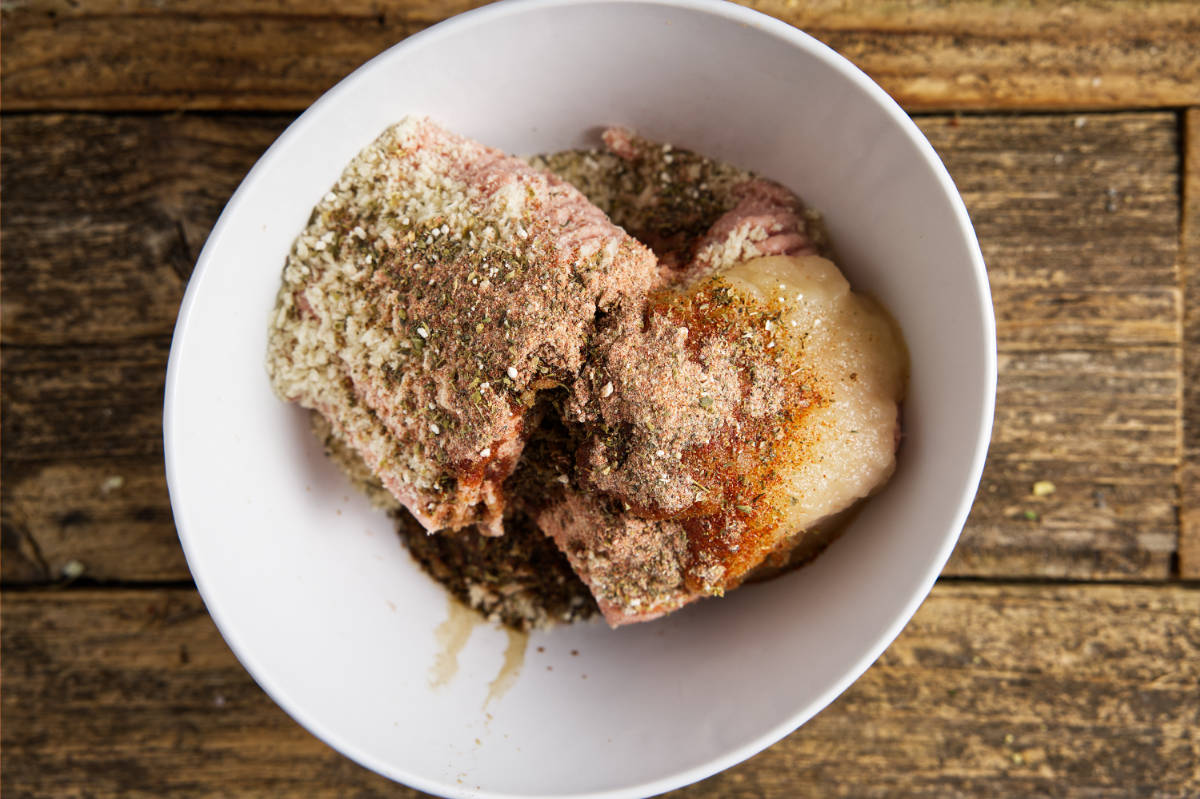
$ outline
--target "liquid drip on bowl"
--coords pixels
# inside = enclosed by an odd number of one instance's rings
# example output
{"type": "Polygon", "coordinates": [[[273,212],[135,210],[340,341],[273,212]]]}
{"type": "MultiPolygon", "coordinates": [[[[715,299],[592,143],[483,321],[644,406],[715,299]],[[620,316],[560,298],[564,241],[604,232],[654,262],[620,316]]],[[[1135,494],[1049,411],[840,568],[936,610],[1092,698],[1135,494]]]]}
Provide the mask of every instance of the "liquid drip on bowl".
{"type": "MultiPolygon", "coordinates": [[[[446,685],[456,676],[459,669],[458,659],[476,628],[487,623],[478,613],[452,597],[448,597],[446,618],[434,631],[436,646],[435,656],[429,672],[430,688],[437,689],[446,685]]],[[[485,710],[492,702],[500,700],[513,686],[520,674],[524,663],[529,637],[527,632],[504,626],[507,641],[502,664],[496,676],[489,682],[487,695],[481,709],[485,710]]]]}
{"type": "Polygon", "coordinates": [[[449,683],[457,673],[459,667],[458,658],[474,630],[484,620],[475,612],[448,595],[447,600],[448,616],[434,631],[435,642],[438,648],[429,675],[430,688],[439,688],[449,683]]]}
{"type": "Polygon", "coordinates": [[[527,632],[506,627],[507,643],[503,663],[499,672],[489,685],[488,693],[483,706],[484,710],[494,701],[501,699],[510,689],[519,675],[523,666],[528,644],[529,637],[527,632]]]}

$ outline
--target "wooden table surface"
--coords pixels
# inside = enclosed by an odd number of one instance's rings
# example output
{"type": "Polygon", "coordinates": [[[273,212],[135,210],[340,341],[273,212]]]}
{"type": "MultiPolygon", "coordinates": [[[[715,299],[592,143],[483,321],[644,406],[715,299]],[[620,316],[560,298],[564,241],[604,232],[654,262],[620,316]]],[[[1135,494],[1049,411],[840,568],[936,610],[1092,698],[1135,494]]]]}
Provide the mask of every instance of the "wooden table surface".
{"type": "MultiPolygon", "coordinates": [[[[999,329],[1000,377],[995,431],[982,486],[960,545],[928,601],[878,664],[811,723],[742,765],[672,795],[679,797],[1200,797],[1200,225],[1200,5],[1194,2],[994,0],[762,0],[752,5],[814,33],[866,70],[910,110],[947,164],[975,221],[989,270],[999,329]]],[[[2,470],[3,592],[2,789],[5,797],[254,796],[416,796],[337,755],[294,723],[257,688],[219,637],[193,587],[176,538],[164,481],[160,421],[168,344],[183,288],[210,226],[246,170],[299,111],[354,67],[393,42],[472,3],[420,0],[5,0],[0,9],[2,104],[2,470]]]]}

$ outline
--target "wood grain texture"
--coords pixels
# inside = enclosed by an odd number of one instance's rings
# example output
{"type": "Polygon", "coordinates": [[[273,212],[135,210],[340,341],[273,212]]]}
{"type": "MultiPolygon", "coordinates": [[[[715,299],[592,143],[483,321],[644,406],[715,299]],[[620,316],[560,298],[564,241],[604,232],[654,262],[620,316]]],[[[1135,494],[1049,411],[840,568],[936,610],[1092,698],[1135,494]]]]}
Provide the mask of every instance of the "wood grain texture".
{"type": "Polygon", "coordinates": [[[68,459],[27,463],[10,461],[3,462],[2,530],[3,534],[2,578],[5,585],[66,582],[71,569],[79,568],[84,578],[103,582],[160,581],[189,581],[191,577],[178,541],[168,497],[162,457],[155,455],[100,458],[78,461],[68,459]]]}
{"type": "MultiPolygon", "coordinates": [[[[1073,577],[1169,577],[1178,531],[1178,498],[1174,483],[1178,353],[1163,348],[1112,352],[1015,352],[1002,355],[999,406],[992,450],[974,510],[947,573],[955,575],[1073,577]],[[1051,496],[1033,496],[1032,486],[1048,480],[1057,488],[1051,496]]],[[[5,351],[3,452],[0,508],[4,533],[4,580],[26,583],[57,579],[66,563],[78,560],[92,578],[103,580],[189,580],[178,546],[162,474],[161,410],[168,342],[164,339],[90,346],[10,348],[5,351]]]]}
{"type": "MultiPolygon", "coordinates": [[[[1179,530],[1174,471],[1179,461],[1178,159],[1174,116],[1149,113],[1021,117],[930,117],[919,120],[958,181],[977,225],[1001,321],[999,410],[983,489],[948,573],[974,576],[1167,577],[1179,530]],[[1031,485],[1047,479],[1059,488],[1052,496],[1034,497],[1031,485]]],[[[4,534],[3,579],[20,582],[54,580],[73,559],[99,580],[187,580],[161,476],[161,406],[169,334],[191,261],[236,182],[288,121],[287,117],[30,115],[3,119],[3,229],[4,363],[0,500],[4,534]],[[121,490],[102,494],[96,488],[115,475],[126,480],[121,490]]]]}
{"type": "Polygon", "coordinates": [[[1183,400],[1183,440],[1184,456],[1180,476],[1182,510],[1179,547],[1179,570],[1182,577],[1200,580],[1200,109],[1189,109],[1185,116],[1184,171],[1181,236],[1181,260],[1184,291],[1183,400]]]}
{"type": "MultiPolygon", "coordinates": [[[[1075,799],[1192,799],[1200,795],[1200,592],[1200,564],[1200,14],[1194,0],[863,0],[741,0],[816,35],[863,68],[908,109],[948,112],[916,120],[948,165],[972,215],[986,260],[998,316],[1000,383],[992,447],[976,503],[942,581],[891,649],[853,687],[804,728],[739,767],[669,795],[672,799],[924,799],[1041,796],[1075,799]],[[1055,110],[1023,116],[973,112],[1055,110]]],[[[0,4],[0,247],[0,361],[0,498],[3,690],[0,694],[0,794],[11,797],[421,797],[353,764],[305,732],[259,690],[222,642],[193,589],[176,535],[162,471],[161,413],[168,342],[191,266],[220,211],[243,175],[298,111],[376,52],[481,0],[6,0],[0,4]],[[130,585],[179,581],[179,588],[130,585]]]]}
{"type": "Polygon", "coordinates": [[[9,797],[22,797],[347,796],[350,788],[372,791],[371,796],[407,794],[334,753],[289,719],[250,679],[221,639],[195,591],[65,590],[30,594],[4,593],[3,653],[5,686],[3,697],[3,765],[0,792],[9,797]]]}
{"type": "Polygon", "coordinates": [[[1176,346],[1179,341],[1177,280],[1179,169],[1177,120],[1173,114],[1118,114],[1103,115],[989,116],[931,117],[917,121],[948,167],[969,209],[988,268],[996,311],[1000,350],[1061,350],[1156,345],[1176,346]]]}
{"type": "Polygon", "coordinates": [[[1171,576],[1178,531],[1178,496],[1174,482],[1175,466],[1005,459],[993,455],[986,464],[976,500],[961,538],[943,573],[949,576],[1066,578],[1084,580],[1111,578],[1165,579],[1171,576]],[[1044,481],[1054,484],[1055,492],[1048,496],[1035,496],[1033,486],[1044,481]]]}
{"type": "Polygon", "coordinates": [[[1133,576],[1169,577],[1178,535],[1178,492],[1173,475],[1180,458],[1180,297],[1178,285],[1178,138],[1173,115],[1113,114],[1006,118],[980,117],[923,118],[918,122],[948,166],[970,211],[987,264],[997,316],[1000,355],[996,423],[981,492],[946,573],[985,576],[1002,574],[1081,578],[1133,576]],[[1042,480],[1055,485],[1054,494],[1034,497],[1031,487],[1042,480]]]}
{"type": "Polygon", "coordinates": [[[115,344],[75,345],[67,347],[11,347],[5,350],[3,395],[5,403],[3,418],[4,460],[12,461],[27,460],[77,462],[96,457],[162,456],[161,419],[169,339],[156,338],[115,344]]]}
{"type": "Polygon", "coordinates": [[[68,562],[81,565],[87,577],[99,580],[190,580],[177,539],[165,483],[162,435],[163,396],[169,339],[159,337],[108,344],[4,348],[1,424],[4,447],[0,463],[0,518],[3,534],[3,581],[33,583],[59,580],[68,562]]]}
{"type": "Polygon", "coordinates": [[[2,338],[6,344],[92,343],[171,334],[186,280],[212,225],[244,174],[290,120],[278,117],[32,115],[3,117],[0,174],[5,201],[0,208],[4,238],[2,338]]]}
{"type": "MultiPolygon", "coordinates": [[[[422,28],[480,3],[469,0],[355,0],[332,7],[316,0],[258,0],[249,3],[133,0],[17,0],[4,4],[2,60],[6,106],[11,109],[263,109],[298,110],[373,55],[422,28]]],[[[1200,17],[1188,0],[1089,2],[974,0],[949,4],[932,0],[878,0],[849,4],[835,0],[758,0],[747,4],[810,32],[859,65],[907,107],[914,109],[1116,108],[1177,106],[1200,103],[1200,66],[1193,46],[1200,34],[1200,17]]]]}
{"type": "MultiPolygon", "coordinates": [[[[1178,148],[1176,119],[1171,113],[1017,117],[927,117],[918,121],[950,168],[974,218],[992,282],[1002,350],[1085,349],[1178,344],[1178,148]]],[[[232,189],[288,120],[282,117],[30,115],[3,119],[3,224],[6,235],[4,340],[11,345],[102,341],[169,333],[192,261],[232,189]]]]}
{"type": "MultiPolygon", "coordinates": [[[[897,642],[850,690],[808,725],[745,764],[671,795],[677,799],[776,797],[1006,797],[1010,796],[1183,797],[1200,793],[1200,699],[1200,591],[1185,588],[992,586],[940,584],[897,642]]],[[[185,590],[121,591],[72,590],[4,594],[3,794],[22,797],[261,796],[418,796],[344,760],[292,722],[256,687],[222,642],[194,592],[185,590]]]]}

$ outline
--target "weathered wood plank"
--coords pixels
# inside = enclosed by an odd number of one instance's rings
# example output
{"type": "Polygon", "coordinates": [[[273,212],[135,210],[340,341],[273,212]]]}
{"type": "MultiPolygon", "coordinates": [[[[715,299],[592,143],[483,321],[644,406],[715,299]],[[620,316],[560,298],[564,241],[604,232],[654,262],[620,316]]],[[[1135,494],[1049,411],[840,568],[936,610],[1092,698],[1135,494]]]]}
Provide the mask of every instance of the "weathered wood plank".
{"type": "Polygon", "coordinates": [[[7,583],[37,583],[61,580],[68,564],[97,580],[190,580],[176,536],[163,471],[161,418],[169,339],[160,337],[110,344],[47,347],[3,348],[4,378],[0,391],[4,448],[0,468],[0,516],[3,533],[3,580],[7,583]]]}
{"type": "Polygon", "coordinates": [[[212,625],[197,594],[191,590],[151,591],[72,590],[29,594],[4,593],[3,658],[4,662],[2,791],[6,796],[39,797],[292,796],[339,797],[353,788],[371,796],[420,794],[394,790],[390,784],[335,754],[297,725],[272,703],[239,666],[212,625]]]}
{"type": "Polygon", "coordinates": [[[214,221],[244,174],[290,120],[280,117],[30,115],[3,118],[0,173],[5,201],[0,209],[4,237],[3,336],[5,343],[43,344],[106,341],[171,334],[187,277],[214,221]]]}
{"type": "Polygon", "coordinates": [[[917,121],[947,165],[968,207],[989,269],[1001,349],[1092,349],[1122,346],[1179,344],[1177,275],[1179,172],[1177,122],[1171,114],[1113,114],[1021,117],[930,117],[917,121]]]}
{"type": "Polygon", "coordinates": [[[943,585],[938,586],[906,630],[874,667],[840,699],[804,728],[747,763],[678,794],[689,799],[725,797],[974,797],[1029,796],[1111,798],[1133,796],[1184,797],[1200,791],[1199,703],[1195,691],[1200,625],[1195,616],[1200,593],[1170,588],[1092,587],[1065,588],[943,585]]]}
{"type": "Polygon", "coordinates": [[[1178,464],[1179,386],[1179,351],[1165,348],[1130,349],[1084,352],[1067,350],[1029,353],[1002,352],[998,364],[1003,378],[998,386],[996,424],[992,442],[993,457],[1035,460],[1099,460],[1169,464],[1178,464]]]}
{"type": "Polygon", "coordinates": [[[1191,109],[1186,113],[1185,126],[1183,203],[1181,239],[1181,259],[1184,287],[1183,402],[1183,428],[1184,460],[1180,475],[1182,504],[1179,549],[1179,569],[1182,577],[1200,580],[1200,109],[1191,109]]]}
{"type": "MultiPolygon", "coordinates": [[[[802,729],[743,765],[671,795],[680,799],[780,797],[1086,796],[1093,799],[1139,796],[1182,797],[1200,792],[1200,705],[1194,687],[1200,679],[1200,591],[1176,587],[1025,586],[941,584],[883,658],[841,698],[802,729]]],[[[344,760],[292,722],[258,689],[227,650],[193,591],[73,591],[4,593],[3,793],[14,796],[416,796],[344,760]]]]}
{"type": "MultiPolygon", "coordinates": [[[[978,498],[960,542],[945,571],[946,575],[985,577],[1061,577],[1077,579],[1133,578],[1160,579],[1170,575],[1177,534],[1177,509],[1172,466],[1094,462],[1010,461],[992,458],[985,471],[978,498]],[[1055,494],[1041,497],[1032,494],[1033,484],[1047,480],[1056,486],[1055,494]]],[[[3,463],[3,581],[9,585],[61,581],[68,563],[77,562],[87,578],[103,581],[181,581],[190,579],[172,520],[160,458],[102,458],[79,463],[3,463]]]]}
{"type": "Polygon", "coordinates": [[[177,536],[169,501],[161,455],[138,457],[111,457],[74,461],[68,459],[31,463],[3,462],[2,528],[3,532],[3,580],[6,585],[66,582],[72,569],[78,569],[82,577],[102,581],[185,581],[191,579],[177,536]]]}
{"type": "MultiPolygon", "coordinates": [[[[919,120],[958,182],[976,223],[993,284],[1002,349],[1094,349],[1114,346],[1177,345],[1179,339],[1176,258],[1178,246],[1178,145],[1175,115],[1155,113],[1022,117],[933,117],[919,120]]],[[[222,205],[246,171],[289,120],[281,117],[117,117],[34,115],[3,119],[3,224],[6,241],[3,332],[7,344],[93,342],[170,332],[186,275],[222,205]],[[70,195],[61,191],[64,180],[76,189],[70,195]]]]}
{"type": "MultiPolygon", "coordinates": [[[[956,575],[1099,578],[1165,578],[1170,574],[1179,526],[1176,485],[1179,371],[1178,351],[1151,348],[1108,351],[1013,352],[1002,355],[998,413],[990,458],[977,502],[947,573],[956,575]],[[1033,483],[1053,482],[1054,494],[1033,496],[1033,483]]],[[[162,473],[161,412],[167,350],[167,339],[87,346],[5,349],[3,456],[0,502],[4,534],[3,580],[15,584],[58,580],[67,562],[76,561],[98,580],[185,580],[190,578],[178,547],[162,473]]]]}
{"type": "Polygon", "coordinates": [[[1178,533],[1178,497],[1173,481],[1175,466],[1169,465],[1093,461],[1011,460],[992,455],[985,468],[978,495],[960,541],[943,573],[950,576],[1067,578],[1085,580],[1116,578],[1165,579],[1171,575],[1178,533]],[[1053,484],[1053,494],[1036,495],[1034,485],[1053,484]]]}
{"type": "MultiPolygon", "coordinates": [[[[22,0],[4,5],[2,58],[6,106],[11,109],[300,109],[368,58],[425,26],[481,3],[463,0],[443,4],[427,0],[357,0],[331,8],[314,0],[202,3],[197,0],[165,4],[141,0],[94,0],[85,4],[57,0],[22,0]]],[[[851,4],[830,0],[756,0],[748,4],[810,32],[862,67],[909,109],[1115,108],[1180,106],[1200,102],[1200,68],[1193,45],[1200,35],[1200,17],[1188,0],[1167,0],[1148,5],[1129,0],[1099,4],[1080,0],[1064,3],[981,0],[948,4],[926,0],[880,0],[851,4]]]]}
{"type": "Polygon", "coordinates": [[[4,382],[0,390],[3,401],[2,436],[5,444],[4,459],[72,462],[98,457],[161,455],[161,422],[165,369],[171,340],[161,337],[112,344],[80,345],[53,347],[4,348],[4,382]]]}
{"type": "MultiPolygon", "coordinates": [[[[1166,577],[1178,528],[1170,471],[1178,462],[1179,353],[1175,123],[1170,114],[1113,114],[1084,116],[924,118],[921,123],[951,167],[975,216],[1001,316],[1001,399],[985,487],[949,573],[987,576],[1166,577]],[[1031,482],[1049,479],[1063,486],[1055,495],[1030,499],[1031,482]]],[[[282,117],[117,117],[33,115],[4,119],[3,181],[4,295],[3,468],[4,580],[24,582],[54,579],[75,559],[96,579],[186,579],[161,479],[161,406],[167,339],[191,259],[239,178],[288,120],[282,117]],[[125,490],[97,496],[96,486],[120,474],[128,478],[125,490]],[[134,560],[125,544],[131,535],[141,544],[134,560]],[[63,181],[81,188],[74,197],[61,192],[63,181]]]]}
{"type": "MultiPolygon", "coordinates": [[[[998,412],[991,454],[1007,460],[1036,460],[1176,464],[1178,459],[1179,352],[1160,347],[1103,351],[1010,352],[1001,354],[998,412]]],[[[6,461],[76,461],[117,456],[151,456],[162,452],[160,423],[169,339],[158,338],[110,344],[5,348],[4,415],[2,419],[6,461]]]]}

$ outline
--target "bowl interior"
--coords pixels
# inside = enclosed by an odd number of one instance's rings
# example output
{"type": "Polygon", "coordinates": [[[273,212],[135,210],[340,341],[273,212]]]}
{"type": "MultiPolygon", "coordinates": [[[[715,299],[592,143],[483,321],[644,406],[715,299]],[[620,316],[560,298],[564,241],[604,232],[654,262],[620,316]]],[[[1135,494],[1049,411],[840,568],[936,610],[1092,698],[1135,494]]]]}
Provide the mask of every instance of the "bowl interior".
{"type": "Polygon", "coordinates": [[[732,5],[689,2],[554,2],[491,6],[436,27],[375,58],[319,101],[281,137],[243,183],[209,239],[187,292],[171,356],[165,429],[168,475],[176,521],[195,580],[222,633],[254,677],[290,714],[336,748],[377,771],[427,791],[453,795],[636,795],[665,790],[711,774],[770,744],[824,707],[879,655],[923,599],[954,544],[977,484],[990,425],[995,376],[994,331],[986,278],[970,224],[948,177],[917,129],[876,86],[821,45],[787,26],[732,5]],[[855,286],[879,297],[899,320],[911,352],[912,370],[899,472],[830,550],[803,571],[691,607],[667,619],[614,632],[597,622],[533,635],[515,681],[500,680],[510,642],[502,630],[476,626],[457,657],[458,672],[438,688],[430,684],[437,658],[446,651],[447,596],[412,563],[386,520],[351,490],[309,434],[304,414],[273,397],[263,368],[267,324],[285,255],[315,203],[353,155],[391,123],[412,112],[427,113],[450,128],[511,152],[528,153],[592,144],[597,127],[613,123],[753,169],[786,184],[825,215],[843,266],[855,286]]]}

